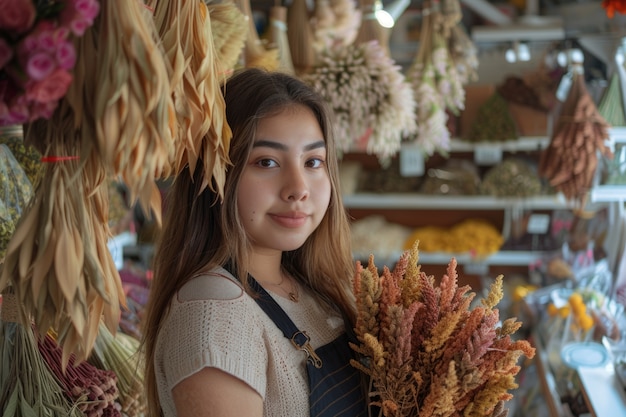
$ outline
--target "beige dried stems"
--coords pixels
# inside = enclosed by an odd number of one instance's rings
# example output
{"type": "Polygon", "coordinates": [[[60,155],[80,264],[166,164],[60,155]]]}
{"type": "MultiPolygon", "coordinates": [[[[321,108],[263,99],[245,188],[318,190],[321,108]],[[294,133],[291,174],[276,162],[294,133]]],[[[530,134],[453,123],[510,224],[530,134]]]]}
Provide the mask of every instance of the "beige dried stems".
{"type": "Polygon", "coordinates": [[[169,78],[166,64],[158,44],[156,29],[148,12],[141,2],[116,0],[104,2],[96,24],[99,34],[96,40],[97,50],[95,75],[85,74],[89,77],[95,77],[95,101],[93,111],[98,149],[106,167],[112,169],[113,175],[121,177],[129,188],[131,202],[138,200],[149,216],[152,212],[160,223],[161,201],[155,179],[171,175],[171,162],[174,149],[173,136],[175,127],[174,104],[171,98],[169,78]]]}
{"type": "Polygon", "coordinates": [[[562,106],[559,116],[556,121],[549,145],[540,155],[539,174],[549,180],[550,185],[563,194],[567,199],[576,203],[580,208],[584,208],[588,197],[589,190],[592,188],[600,155],[611,158],[612,152],[605,142],[608,137],[608,124],[598,111],[594,102],[585,85],[584,75],[581,71],[573,70],[572,75],[572,83],[566,99],[562,106]]]}
{"type": "Polygon", "coordinates": [[[287,35],[294,68],[297,74],[303,75],[310,72],[316,64],[316,57],[314,47],[314,37],[310,22],[310,13],[307,6],[306,0],[293,0],[288,7],[287,18],[287,35]]]}
{"type": "Polygon", "coordinates": [[[248,21],[237,5],[230,1],[226,1],[221,3],[208,3],[208,8],[213,36],[213,41],[216,52],[216,57],[218,61],[219,74],[222,79],[227,78],[235,68],[242,53],[248,34],[249,26],[248,21]]]}
{"type": "Polygon", "coordinates": [[[356,9],[356,0],[317,0],[315,4],[313,15],[310,20],[314,36],[314,49],[319,54],[332,49],[349,46],[354,42],[361,24],[362,15],[360,10],[356,9]]]}
{"type": "Polygon", "coordinates": [[[86,359],[93,347],[101,317],[112,332],[116,332],[120,313],[120,304],[125,305],[125,298],[119,275],[107,246],[107,241],[110,235],[108,227],[108,188],[102,180],[104,169],[91,143],[79,142],[79,138],[73,127],[73,114],[66,101],[62,101],[50,121],[38,121],[28,128],[26,138],[36,138],[49,144],[44,154],[70,158],[85,152],[85,160],[72,159],[46,164],[44,175],[27,210],[23,215],[9,244],[0,282],[0,289],[10,285],[19,302],[21,323],[28,326],[32,319],[41,337],[52,329],[57,335],[58,344],[63,347],[63,365],[67,364],[71,354],[75,353],[77,362],[86,359]]]}
{"type": "Polygon", "coordinates": [[[269,70],[273,70],[277,69],[279,65],[277,49],[271,49],[266,47],[260,37],[255,25],[254,18],[249,0],[234,0],[246,18],[248,26],[247,37],[244,49],[244,66],[248,68],[253,67],[263,68],[269,70]]]}
{"type": "Polygon", "coordinates": [[[278,59],[279,63],[278,70],[289,74],[295,74],[287,33],[287,8],[283,6],[274,6],[270,8],[269,27],[269,36],[271,44],[278,52],[278,59]]]}
{"type": "Polygon", "coordinates": [[[362,20],[354,42],[356,45],[373,41],[379,42],[378,43],[388,56],[390,55],[389,46],[389,30],[381,26],[374,14],[375,0],[360,0],[359,2],[362,20]]]}
{"type": "Polygon", "coordinates": [[[154,10],[155,24],[161,39],[166,59],[170,66],[170,83],[171,93],[174,101],[177,124],[175,134],[174,174],[179,174],[187,165],[193,174],[198,159],[202,160],[205,168],[202,189],[209,187],[222,197],[226,170],[230,162],[228,154],[232,132],[225,119],[225,103],[219,88],[221,77],[213,41],[210,18],[206,5],[202,2],[177,0],[167,1],[150,0],[147,5],[154,10]]]}

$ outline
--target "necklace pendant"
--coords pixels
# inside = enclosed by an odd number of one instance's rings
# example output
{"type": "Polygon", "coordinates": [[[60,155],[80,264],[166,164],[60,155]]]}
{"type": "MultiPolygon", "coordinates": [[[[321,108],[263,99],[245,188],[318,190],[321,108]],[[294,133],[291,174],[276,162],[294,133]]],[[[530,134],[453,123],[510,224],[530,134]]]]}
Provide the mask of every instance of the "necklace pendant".
{"type": "Polygon", "coordinates": [[[298,302],[298,295],[293,292],[289,292],[288,297],[289,295],[289,299],[293,302],[298,302]]]}

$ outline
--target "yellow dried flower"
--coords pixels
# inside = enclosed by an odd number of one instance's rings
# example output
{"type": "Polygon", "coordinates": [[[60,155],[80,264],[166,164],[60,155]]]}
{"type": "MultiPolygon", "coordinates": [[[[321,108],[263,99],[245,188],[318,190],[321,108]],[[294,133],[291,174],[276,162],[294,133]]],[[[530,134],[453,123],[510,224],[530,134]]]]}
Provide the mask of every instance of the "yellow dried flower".
{"type": "Polygon", "coordinates": [[[491,285],[490,290],[486,298],[482,300],[482,305],[488,309],[492,309],[496,307],[498,303],[502,300],[503,296],[503,287],[502,289],[503,281],[503,275],[499,275],[491,285]]]}

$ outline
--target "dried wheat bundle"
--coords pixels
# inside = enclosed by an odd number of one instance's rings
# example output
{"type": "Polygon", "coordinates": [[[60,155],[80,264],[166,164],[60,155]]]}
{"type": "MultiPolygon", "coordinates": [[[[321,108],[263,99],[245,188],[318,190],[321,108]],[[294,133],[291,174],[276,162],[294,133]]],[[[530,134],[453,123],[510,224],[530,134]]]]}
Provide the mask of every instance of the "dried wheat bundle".
{"type": "Polygon", "coordinates": [[[166,58],[171,67],[170,80],[178,125],[175,139],[174,172],[178,175],[187,165],[193,173],[199,157],[206,168],[203,179],[202,188],[208,187],[222,195],[226,169],[229,164],[228,152],[232,133],[225,119],[225,104],[219,88],[221,79],[217,57],[214,46],[209,13],[204,2],[179,0],[163,1],[150,0],[147,5],[154,10],[155,24],[160,35],[166,58]]]}
{"type": "Polygon", "coordinates": [[[171,98],[169,76],[166,63],[157,42],[156,29],[142,2],[134,0],[111,0],[103,3],[96,25],[99,35],[97,39],[97,72],[93,75],[96,79],[94,118],[98,148],[105,165],[111,167],[113,175],[120,176],[128,187],[132,203],[138,200],[148,214],[153,213],[160,222],[160,201],[154,201],[156,185],[155,178],[170,176],[172,170],[171,163],[174,150],[173,135],[175,129],[174,104],[171,98]]]}
{"type": "Polygon", "coordinates": [[[213,40],[219,65],[219,72],[223,77],[227,77],[236,66],[243,50],[248,34],[249,26],[246,18],[238,7],[231,1],[219,3],[211,3],[207,5],[211,23],[211,28],[213,35],[213,40]]]}
{"type": "Polygon", "coordinates": [[[310,14],[307,5],[306,0],[293,0],[288,7],[287,18],[287,35],[292,58],[293,65],[297,74],[308,74],[316,64],[316,55],[313,45],[314,41],[314,37],[310,22],[310,14]]]}
{"type": "Polygon", "coordinates": [[[247,37],[244,49],[244,66],[248,68],[253,67],[263,68],[269,70],[275,70],[279,67],[278,54],[278,50],[274,48],[267,48],[265,43],[260,38],[255,23],[250,3],[250,0],[235,0],[237,5],[245,16],[248,26],[247,37]]]}
{"type": "Polygon", "coordinates": [[[269,36],[271,44],[277,49],[279,65],[277,69],[283,72],[291,74],[295,74],[287,33],[287,8],[282,6],[274,6],[270,8],[269,29],[269,36]]]}
{"type": "Polygon", "coordinates": [[[46,163],[45,173],[28,208],[23,214],[10,241],[0,279],[0,288],[11,286],[19,302],[20,319],[23,324],[34,321],[41,337],[52,329],[58,336],[58,343],[63,347],[63,363],[66,364],[71,354],[75,354],[78,361],[86,359],[93,347],[98,331],[98,324],[103,317],[110,331],[116,332],[120,313],[120,305],[126,305],[120,278],[106,243],[110,235],[108,227],[108,189],[101,180],[103,169],[96,151],[92,151],[84,161],[77,158],[83,145],[71,131],[72,114],[66,102],[62,101],[50,121],[36,121],[27,130],[27,137],[35,135],[46,138],[49,145],[44,155],[55,162],[46,163]]]}
{"type": "Polygon", "coordinates": [[[355,40],[361,24],[362,15],[361,10],[357,9],[355,0],[317,0],[315,4],[313,15],[310,20],[314,36],[314,41],[313,46],[317,53],[330,49],[345,47],[352,44],[355,40]]]}
{"type": "Polygon", "coordinates": [[[533,358],[535,351],[527,340],[512,340],[512,336],[522,325],[513,318],[505,319],[501,325],[497,305],[502,297],[502,276],[498,277],[479,306],[469,308],[475,295],[468,286],[458,287],[455,258],[451,259],[446,272],[437,285],[434,276],[427,276],[420,268],[417,244],[401,256],[392,272],[386,266],[380,276],[372,255],[365,269],[358,262],[354,282],[354,292],[357,302],[357,320],[355,329],[359,345],[353,344],[352,349],[369,359],[364,362],[351,361],[353,365],[369,376],[371,383],[370,395],[372,404],[380,407],[385,417],[434,416],[500,417],[505,415],[504,402],[512,398],[511,390],[516,388],[515,376],[520,369],[516,362],[523,356],[533,358]]]}

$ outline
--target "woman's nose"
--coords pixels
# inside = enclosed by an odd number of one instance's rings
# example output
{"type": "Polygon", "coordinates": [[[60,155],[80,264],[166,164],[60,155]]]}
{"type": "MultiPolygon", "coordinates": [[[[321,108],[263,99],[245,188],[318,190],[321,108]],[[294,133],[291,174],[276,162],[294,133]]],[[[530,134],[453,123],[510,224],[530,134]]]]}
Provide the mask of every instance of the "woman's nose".
{"type": "Polygon", "coordinates": [[[285,178],[282,193],[283,198],[289,201],[297,201],[305,199],[309,196],[309,187],[303,170],[299,169],[292,169],[285,172],[285,178]]]}

